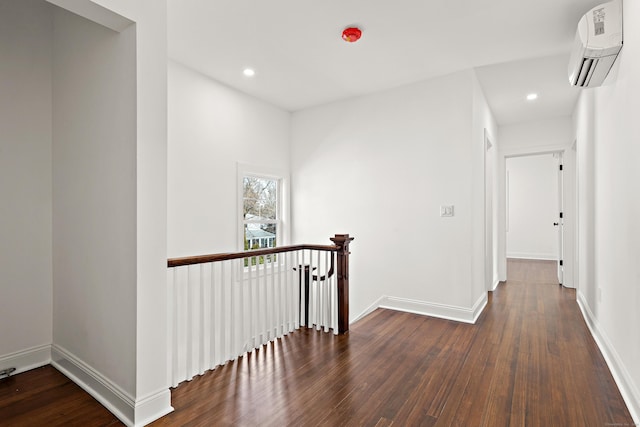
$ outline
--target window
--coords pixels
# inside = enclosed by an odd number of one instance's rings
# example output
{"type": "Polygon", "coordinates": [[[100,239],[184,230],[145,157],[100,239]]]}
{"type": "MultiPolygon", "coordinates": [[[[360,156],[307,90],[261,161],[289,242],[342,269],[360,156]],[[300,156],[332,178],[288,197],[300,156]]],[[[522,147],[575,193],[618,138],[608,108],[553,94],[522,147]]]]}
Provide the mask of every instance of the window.
{"type": "MultiPolygon", "coordinates": [[[[263,176],[248,174],[242,174],[242,222],[243,250],[273,248],[278,244],[281,234],[281,219],[280,214],[281,194],[281,180],[274,177],[263,176]]],[[[252,258],[252,265],[275,261],[275,255],[269,255],[264,257],[252,258]]],[[[245,260],[246,267],[249,260],[245,260]]]]}
{"type": "MultiPolygon", "coordinates": [[[[286,171],[275,168],[237,163],[237,202],[238,222],[237,233],[238,251],[271,248],[288,244],[288,176],[286,171]]],[[[257,265],[276,260],[276,255],[252,258],[251,265],[257,265]]],[[[245,268],[249,262],[245,260],[245,268]]]]}

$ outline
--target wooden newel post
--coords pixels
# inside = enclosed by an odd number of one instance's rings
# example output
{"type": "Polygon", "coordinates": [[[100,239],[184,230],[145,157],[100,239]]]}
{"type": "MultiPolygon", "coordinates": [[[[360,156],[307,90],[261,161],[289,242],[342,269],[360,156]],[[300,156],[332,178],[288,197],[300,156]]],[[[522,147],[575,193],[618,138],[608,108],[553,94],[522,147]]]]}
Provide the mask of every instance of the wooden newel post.
{"type": "Polygon", "coordinates": [[[348,332],[349,328],[349,243],[355,239],[347,234],[336,234],[331,240],[335,245],[341,248],[336,252],[337,260],[337,280],[338,302],[338,333],[341,334],[348,332]]]}

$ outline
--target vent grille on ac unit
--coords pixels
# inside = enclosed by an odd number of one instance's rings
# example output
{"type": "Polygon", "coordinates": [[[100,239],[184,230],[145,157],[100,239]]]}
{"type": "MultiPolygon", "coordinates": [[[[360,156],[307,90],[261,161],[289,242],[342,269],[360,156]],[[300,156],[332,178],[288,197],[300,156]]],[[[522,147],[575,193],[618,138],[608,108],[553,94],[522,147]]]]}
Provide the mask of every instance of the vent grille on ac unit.
{"type": "Polygon", "coordinates": [[[576,85],[582,87],[588,86],[598,62],[598,59],[592,58],[583,58],[579,71],[577,74],[577,78],[573,85],[576,85]]]}

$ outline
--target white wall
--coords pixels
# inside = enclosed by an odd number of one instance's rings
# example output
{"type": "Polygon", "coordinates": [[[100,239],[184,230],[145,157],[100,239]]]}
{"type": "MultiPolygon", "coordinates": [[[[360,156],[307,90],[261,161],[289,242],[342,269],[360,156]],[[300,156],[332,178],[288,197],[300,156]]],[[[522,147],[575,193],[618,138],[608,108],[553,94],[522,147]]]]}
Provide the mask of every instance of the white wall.
{"type": "Polygon", "coordinates": [[[107,378],[131,396],[135,396],[136,360],[136,264],[136,133],[135,28],[131,27],[120,34],[58,8],[54,13],[53,120],[53,178],[54,316],[53,320],[54,344],[107,378]]]}
{"type": "Polygon", "coordinates": [[[500,147],[501,151],[510,155],[527,154],[540,151],[545,148],[549,151],[553,151],[560,147],[565,147],[571,144],[573,141],[571,117],[567,116],[540,121],[527,122],[500,126],[499,129],[500,147]]]}
{"type": "Polygon", "coordinates": [[[135,22],[136,47],[136,209],[136,391],[132,417],[136,424],[144,424],[172,410],[166,373],[167,361],[166,351],[167,347],[166,325],[167,309],[166,275],[167,243],[167,9],[166,0],[54,0],[67,4],[81,14],[85,12],[94,19],[117,30],[127,27],[129,20],[135,22]]]}
{"type": "Polygon", "coordinates": [[[357,239],[352,243],[350,287],[351,320],[367,309],[380,303],[381,295],[400,299],[392,301],[398,306],[417,311],[437,311],[440,307],[451,313],[470,312],[472,305],[472,281],[477,280],[483,286],[483,257],[472,251],[483,244],[483,205],[481,192],[479,207],[472,198],[474,173],[482,170],[482,163],[474,165],[482,155],[482,128],[477,139],[472,138],[472,120],[474,76],[472,70],[383,92],[294,113],[292,141],[292,195],[293,237],[295,241],[324,242],[335,233],[349,233],[357,239]],[[440,218],[440,205],[455,205],[455,217],[440,218]],[[481,228],[474,231],[472,224],[479,208],[481,228]],[[474,277],[471,270],[480,268],[480,277],[474,277]],[[481,144],[476,150],[472,149],[472,140],[481,144]]]}
{"type": "Polygon", "coordinates": [[[579,251],[580,263],[578,299],[607,359],[636,423],[640,422],[640,337],[637,326],[640,322],[640,265],[638,261],[640,253],[640,196],[640,170],[638,166],[640,125],[637,114],[640,109],[640,100],[634,94],[640,93],[640,28],[637,24],[637,18],[640,14],[640,4],[635,1],[624,1],[624,45],[613,71],[614,76],[603,87],[584,91],[575,112],[575,119],[579,165],[579,251]]]}
{"type": "Polygon", "coordinates": [[[577,214],[578,226],[577,240],[578,274],[578,293],[589,302],[589,306],[595,306],[596,298],[595,271],[595,217],[596,213],[595,194],[595,139],[594,90],[582,91],[582,93],[574,113],[577,151],[577,188],[578,210],[577,214]]]}
{"type": "Polygon", "coordinates": [[[558,241],[558,227],[552,225],[558,221],[558,159],[551,154],[536,155],[508,158],[506,162],[507,188],[507,258],[518,258],[557,260],[559,248],[558,241]]]}
{"type": "MultiPolygon", "coordinates": [[[[83,267],[69,279],[63,271],[62,280],[72,283],[69,290],[77,287],[83,277],[91,279],[97,287],[97,294],[110,296],[99,301],[94,294],[88,306],[98,309],[91,314],[79,306],[72,307],[73,315],[87,316],[89,327],[97,332],[108,323],[112,323],[106,337],[92,335],[89,342],[79,343],[84,337],[66,337],[62,345],[70,343],[80,349],[79,353],[95,359],[75,359],[75,354],[55,352],[61,359],[57,366],[66,368],[75,380],[85,387],[127,424],[142,425],[171,411],[167,374],[166,297],[166,194],[167,126],[166,29],[166,2],[155,0],[128,1],[124,0],[47,0],[122,33],[109,35],[94,27],[88,29],[78,22],[62,30],[67,58],[55,58],[62,68],[79,68],[68,72],[81,74],[75,83],[61,75],[54,86],[65,87],[78,99],[57,98],[54,91],[55,114],[74,118],[66,123],[56,118],[53,126],[60,125],[61,160],[54,168],[69,162],[70,169],[55,177],[60,183],[89,173],[91,189],[60,195],[61,210],[70,209],[74,199],[82,198],[86,206],[79,207],[87,214],[77,225],[86,228],[104,219],[105,231],[95,232],[92,238],[112,232],[104,241],[92,241],[98,247],[87,253],[92,263],[83,267]],[[85,158],[73,158],[64,150],[75,145],[89,153],[88,163],[97,166],[92,171],[80,164],[85,158]],[[123,261],[111,268],[103,257],[97,266],[98,255],[103,255],[108,247],[111,257],[123,261]],[[86,49],[84,62],[77,52],[66,51],[71,46],[86,49]],[[74,30],[89,40],[73,40],[70,33],[74,30]],[[98,211],[97,206],[105,200],[112,204],[103,206],[108,212],[98,211]],[[105,153],[105,159],[97,164],[94,155],[105,153]],[[125,347],[113,349],[110,344],[122,342],[125,347]],[[90,119],[87,123],[75,119],[76,115],[90,119]],[[102,357],[96,354],[100,345],[105,349],[102,357]],[[78,87],[88,85],[86,92],[79,93],[78,87]],[[112,330],[123,335],[114,338],[112,330]],[[104,185],[106,194],[98,194],[104,185]],[[104,172],[104,162],[110,169],[104,172]]],[[[70,316],[61,315],[61,336],[67,336],[70,316]]],[[[68,221],[60,217],[64,232],[75,233],[68,221]]],[[[90,245],[89,238],[77,236],[81,245],[90,245]]],[[[69,244],[63,242],[60,257],[65,257],[69,244]]],[[[64,289],[59,294],[55,283],[56,298],[64,302],[64,289]]]]}
{"type": "Polygon", "coordinates": [[[291,117],[289,113],[225,86],[176,62],[169,61],[169,175],[168,198],[168,251],[170,257],[186,256],[239,250],[238,229],[240,214],[237,210],[237,189],[236,172],[238,163],[274,170],[288,177],[290,157],[289,146],[291,117]]]}
{"type": "Polygon", "coordinates": [[[43,1],[0,2],[1,38],[0,78],[3,139],[0,148],[2,198],[11,202],[2,204],[2,263],[4,291],[13,303],[0,311],[1,324],[10,325],[0,344],[0,367],[16,366],[21,370],[48,363],[55,353],[53,362],[129,424],[146,422],[171,410],[166,369],[166,287],[166,4],[156,1],[102,0],[103,6],[87,1],[50,0],[79,14],[85,13],[103,23],[125,31],[119,41],[115,33],[60,11],[56,12],[57,27],[54,35],[53,8],[43,1]],[[110,10],[119,6],[117,15],[110,10]],[[51,143],[56,140],[55,155],[51,143]]]}
{"type": "Polygon", "coordinates": [[[16,367],[21,371],[35,365],[47,363],[50,353],[48,349],[52,339],[51,318],[52,285],[51,190],[51,44],[52,24],[50,7],[37,0],[14,1],[0,0],[0,201],[0,279],[2,293],[0,355],[0,369],[16,367]]]}

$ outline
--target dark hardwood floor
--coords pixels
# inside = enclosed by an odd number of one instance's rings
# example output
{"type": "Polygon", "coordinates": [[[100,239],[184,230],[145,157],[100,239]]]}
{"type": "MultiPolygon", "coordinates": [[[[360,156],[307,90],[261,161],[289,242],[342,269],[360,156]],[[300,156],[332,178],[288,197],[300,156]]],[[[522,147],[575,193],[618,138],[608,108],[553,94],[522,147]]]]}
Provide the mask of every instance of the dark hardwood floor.
{"type": "Polygon", "coordinates": [[[78,386],[50,365],[48,365],[24,373],[0,380],[0,426],[122,426],[123,424],[112,414],[78,386]]]}
{"type": "MultiPolygon", "coordinates": [[[[508,280],[490,295],[489,304],[475,325],[380,309],[354,325],[348,335],[338,337],[309,330],[300,331],[180,386],[172,392],[173,413],[155,422],[153,426],[317,426],[357,425],[378,426],[581,426],[634,425],[609,371],[583,320],[575,300],[575,291],[558,286],[555,276],[555,263],[512,260],[508,264],[508,280]]],[[[0,425],[113,425],[115,420],[102,407],[49,366],[0,381],[0,425]]]]}

